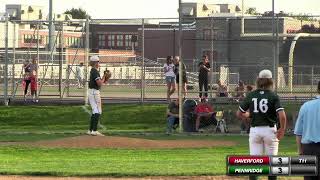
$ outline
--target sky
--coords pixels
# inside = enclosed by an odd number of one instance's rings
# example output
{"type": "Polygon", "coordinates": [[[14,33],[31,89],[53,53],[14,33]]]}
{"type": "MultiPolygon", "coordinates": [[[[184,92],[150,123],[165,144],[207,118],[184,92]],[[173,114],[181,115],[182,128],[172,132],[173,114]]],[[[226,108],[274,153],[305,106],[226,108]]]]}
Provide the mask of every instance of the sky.
{"type": "MultiPolygon", "coordinates": [[[[171,18],[178,17],[178,0],[53,0],[54,8],[54,13],[63,13],[67,9],[76,8],[80,7],[84,9],[95,19],[113,19],[136,18],[171,18]]],[[[296,13],[296,14],[303,13],[316,15],[320,15],[320,0],[275,0],[275,8],[276,12],[280,11],[296,13]]],[[[44,6],[46,12],[48,12],[48,8],[49,0],[0,0],[0,12],[5,12],[5,4],[18,4],[37,5],[44,6]]],[[[270,11],[272,8],[272,0],[244,0],[246,7],[256,7],[259,12],[270,11]]],[[[221,4],[224,3],[238,4],[241,8],[241,0],[197,0],[202,2],[221,4]]],[[[196,0],[182,0],[182,2],[195,2],[196,0]]]]}

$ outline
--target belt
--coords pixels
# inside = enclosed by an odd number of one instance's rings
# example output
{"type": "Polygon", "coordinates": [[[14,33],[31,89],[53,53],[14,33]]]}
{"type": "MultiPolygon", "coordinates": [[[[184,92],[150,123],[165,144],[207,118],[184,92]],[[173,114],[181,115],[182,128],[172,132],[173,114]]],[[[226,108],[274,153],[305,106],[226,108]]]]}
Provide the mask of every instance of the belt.
{"type": "Polygon", "coordinates": [[[259,127],[264,126],[275,127],[276,125],[277,124],[270,125],[272,124],[268,125],[262,125],[250,126],[253,127],[259,127]]]}

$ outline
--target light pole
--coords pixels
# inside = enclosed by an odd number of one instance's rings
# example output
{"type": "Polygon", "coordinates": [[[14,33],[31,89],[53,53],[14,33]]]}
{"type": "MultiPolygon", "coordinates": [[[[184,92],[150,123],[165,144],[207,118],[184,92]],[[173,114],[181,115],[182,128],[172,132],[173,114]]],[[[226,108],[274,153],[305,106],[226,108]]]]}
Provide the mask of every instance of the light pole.
{"type": "Polygon", "coordinates": [[[241,9],[242,7],[242,11],[241,24],[241,34],[244,34],[244,0],[242,0],[242,5],[241,9]]]}
{"type": "Polygon", "coordinates": [[[53,27],[54,29],[53,24],[53,3],[52,1],[54,0],[49,0],[49,42],[48,47],[49,51],[52,51],[53,47],[53,35],[54,31],[53,27]]]}
{"type": "Polygon", "coordinates": [[[278,84],[277,80],[278,78],[277,79],[278,72],[277,74],[278,66],[278,60],[277,62],[278,56],[278,32],[276,36],[276,34],[275,23],[275,2],[276,1],[272,0],[272,38],[273,44],[272,42],[273,48],[273,77],[276,83],[274,84],[274,88],[276,92],[277,90],[278,84]]]}

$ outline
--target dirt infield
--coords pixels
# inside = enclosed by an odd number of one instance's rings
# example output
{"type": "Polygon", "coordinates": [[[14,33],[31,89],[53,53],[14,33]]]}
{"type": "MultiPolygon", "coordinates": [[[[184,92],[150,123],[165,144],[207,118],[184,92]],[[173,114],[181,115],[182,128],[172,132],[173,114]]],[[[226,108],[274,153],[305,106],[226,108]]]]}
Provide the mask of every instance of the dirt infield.
{"type": "Polygon", "coordinates": [[[0,180],[230,180],[234,179],[238,180],[243,179],[248,179],[244,177],[238,177],[218,176],[171,176],[167,177],[165,176],[145,177],[131,177],[133,178],[127,177],[112,178],[106,177],[45,177],[25,176],[0,176],[0,180]]]}
{"type": "Polygon", "coordinates": [[[206,147],[229,146],[233,146],[237,143],[230,141],[204,140],[153,140],[137,138],[133,138],[112,136],[103,136],[105,137],[97,136],[93,136],[83,135],[81,136],[71,137],[52,140],[41,141],[33,142],[26,142],[20,143],[16,142],[12,143],[8,142],[9,143],[0,143],[3,145],[25,145],[45,147],[49,147],[78,148],[123,148],[146,149],[160,149],[165,148],[163,149],[178,148],[197,148],[206,147]]]}

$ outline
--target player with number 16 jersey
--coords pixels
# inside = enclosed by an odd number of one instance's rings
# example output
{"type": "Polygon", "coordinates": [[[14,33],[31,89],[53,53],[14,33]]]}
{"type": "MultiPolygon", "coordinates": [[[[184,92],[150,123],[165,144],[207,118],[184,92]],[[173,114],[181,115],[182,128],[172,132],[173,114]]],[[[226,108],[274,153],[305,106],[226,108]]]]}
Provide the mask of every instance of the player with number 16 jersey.
{"type": "MultiPolygon", "coordinates": [[[[273,85],[272,74],[270,70],[262,70],[259,74],[257,81],[257,90],[254,91],[248,94],[244,101],[240,104],[239,109],[237,113],[237,117],[243,120],[251,119],[249,141],[250,155],[277,155],[278,151],[279,141],[284,135],[286,124],[286,117],[283,106],[281,106],[279,97],[272,90],[273,85]]],[[[276,176],[269,176],[268,179],[276,179],[276,176]]],[[[256,179],[257,177],[251,175],[250,179],[256,179]]]]}
{"type": "Polygon", "coordinates": [[[244,100],[239,107],[240,112],[246,112],[246,110],[249,110],[251,116],[249,117],[252,119],[251,123],[251,127],[262,126],[268,126],[273,127],[278,124],[277,112],[285,109],[280,105],[280,101],[279,97],[275,93],[270,90],[266,90],[258,89],[247,95],[247,96],[244,100]]]}

